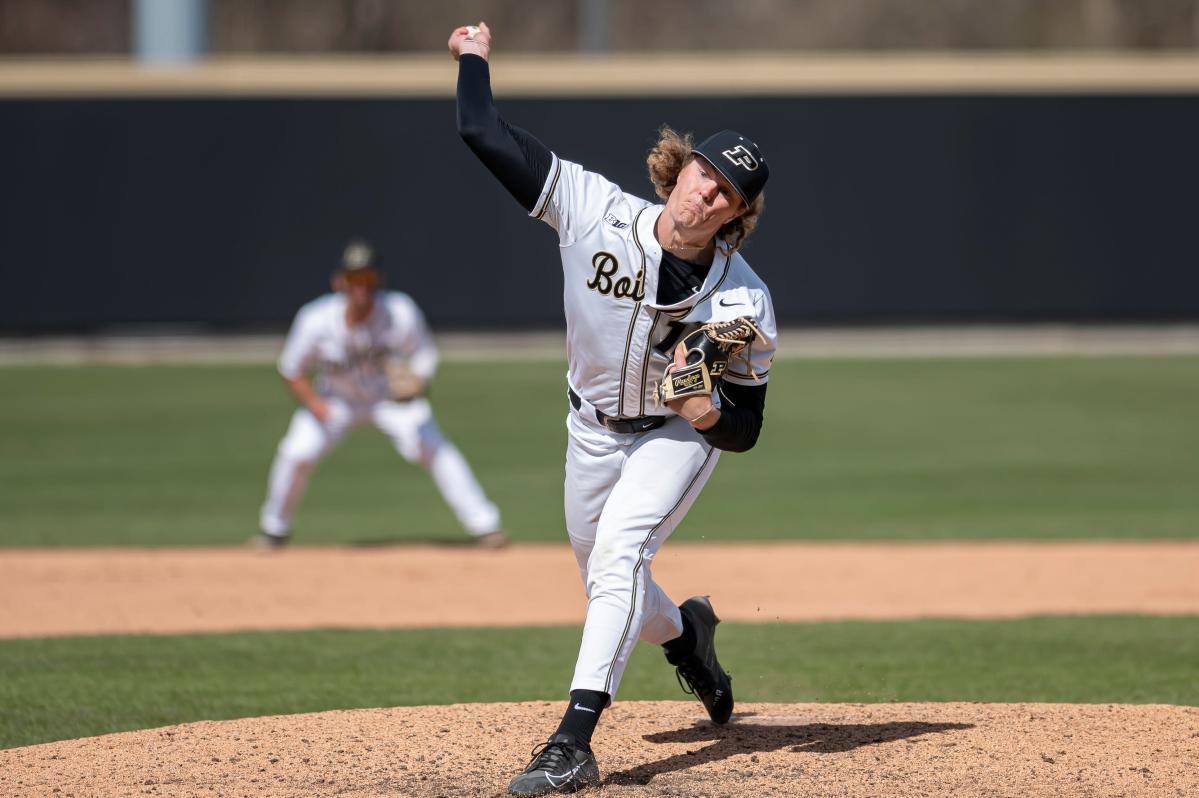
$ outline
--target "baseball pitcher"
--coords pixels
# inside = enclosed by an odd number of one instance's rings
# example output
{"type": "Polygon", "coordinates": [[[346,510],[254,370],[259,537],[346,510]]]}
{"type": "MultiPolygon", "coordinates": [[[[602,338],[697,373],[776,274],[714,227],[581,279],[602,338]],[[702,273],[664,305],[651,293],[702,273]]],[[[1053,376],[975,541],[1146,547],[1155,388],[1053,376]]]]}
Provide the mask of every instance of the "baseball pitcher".
{"type": "Polygon", "coordinates": [[[436,368],[438,355],[420,309],[411,298],[402,292],[381,290],[381,278],[370,246],[355,240],[346,248],[341,267],[332,277],[333,292],[304,305],[297,314],[278,363],[280,373],[300,403],[271,465],[267,498],[261,510],[259,545],[277,549],[289,540],[294,515],[316,464],[356,426],[371,423],[388,436],[402,457],[427,469],[460,524],[484,546],[501,546],[506,542],[497,507],[488,500],[460,451],[441,434],[424,391],[436,368]]]}
{"type": "Polygon", "coordinates": [[[448,47],[458,63],[457,127],[466,144],[530,215],[556,231],[562,264],[568,353],[565,521],[588,599],[587,615],[566,711],[559,727],[508,786],[510,794],[527,795],[576,790],[600,779],[590,740],[600,717],[617,692],[626,665],[638,639],[663,647],[681,682],[701,700],[714,723],[726,723],[733,710],[732,682],[715,657],[714,634],[718,620],[707,597],[690,598],[678,607],[651,578],[652,559],[688,511],[711,474],[722,450],[743,452],[755,445],[762,423],[765,392],[777,337],[770,292],[737,251],[761,214],[768,165],[756,144],[741,134],[723,130],[698,144],[666,127],[646,160],[660,203],[640,199],[596,173],[560,157],[531,134],[502,120],[492,100],[488,59],[493,39],[487,25],[454,29],[448,47]]]}

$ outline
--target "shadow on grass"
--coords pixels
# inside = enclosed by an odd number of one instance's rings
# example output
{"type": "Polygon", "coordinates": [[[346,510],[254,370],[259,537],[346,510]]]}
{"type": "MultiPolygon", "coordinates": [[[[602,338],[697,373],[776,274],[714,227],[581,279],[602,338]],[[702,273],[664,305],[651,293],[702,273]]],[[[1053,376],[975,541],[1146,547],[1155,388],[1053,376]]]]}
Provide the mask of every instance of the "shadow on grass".
{"type": "Polygon", "coordinates": [[[652,743],[674,743],[699,744],[715,740],[709,745],[608,775],[604,785],[646,785],[656,776],[726,759],[737,754],[778,751],[788,749],[793,753],[840,753],[868,745],[881,744],[932,733],[938,733],[973,728],[973,724],[909,721],[872,724],[831,724],[769,725],[753,722],[753,715],[746,715],[723,727],[707,724],[647,735],[643,738],[652,743]]]}

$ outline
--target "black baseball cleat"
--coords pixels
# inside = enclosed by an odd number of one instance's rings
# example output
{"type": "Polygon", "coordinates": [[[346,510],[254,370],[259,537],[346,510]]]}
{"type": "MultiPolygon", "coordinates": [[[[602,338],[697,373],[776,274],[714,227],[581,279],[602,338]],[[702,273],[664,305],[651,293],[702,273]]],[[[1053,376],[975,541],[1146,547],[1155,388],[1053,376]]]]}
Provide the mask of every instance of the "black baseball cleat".
{"type": "Polygon", "coordinates": [[[576,745],[573,737],[568,734],[555,734],[544,744],[534,749],[532,759],[526,768],[509,783],[508,792],[513,795],[542,795],[554,792],[574,792],[599,782],[600,776],[598,765],[593,753],[576,745]]]}
{"type": "Polygon", "coordinates": [[[716,624],[720,623],[708,598],[702,596],[690,598],[680,606],[680,612],[686,615],[695,633],[696,643],[694,651],[689,655],[674,658],[667,652],[667,661],[676,666],[676,675],[684,692],[697,696],[705,707],[712,721],[717,724],[724,724],[730,719],[734,704],[730,677],[721,667],[716,656],[714,641],[716,624]]]}

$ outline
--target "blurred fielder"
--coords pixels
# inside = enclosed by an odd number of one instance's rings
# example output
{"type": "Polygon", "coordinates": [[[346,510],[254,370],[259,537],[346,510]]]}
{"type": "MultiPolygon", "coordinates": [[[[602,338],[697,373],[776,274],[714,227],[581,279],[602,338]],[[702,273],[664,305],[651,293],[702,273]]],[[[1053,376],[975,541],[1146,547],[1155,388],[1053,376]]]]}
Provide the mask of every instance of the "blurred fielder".
{"type": "Polygon", "coordinates": [[[345,249],[341,267],[332,277],[333,292],[302,306],[290,330],[277,368],[300,403],[270,469],[268,495],[261,511],[259,544],[274,549],[288,542],[295,511],[307,487],[312,470],[355,426],[370,423],[387,435],[403,458],[426,468],[460,524],[484,546],[502,546],[506,541],[497,507],[488,500],[460,451],[441,434],[425,394],[439,359],[421,311],[407,294],[380,289],[381,279],[372,250],[365,242],[354,240],[345,249]]]}

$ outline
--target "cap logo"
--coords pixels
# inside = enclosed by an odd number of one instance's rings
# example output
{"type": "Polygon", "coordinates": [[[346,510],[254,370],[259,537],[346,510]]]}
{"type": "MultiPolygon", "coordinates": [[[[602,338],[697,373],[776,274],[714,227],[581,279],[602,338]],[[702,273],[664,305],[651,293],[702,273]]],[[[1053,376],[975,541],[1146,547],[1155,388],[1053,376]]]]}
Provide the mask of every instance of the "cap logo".
{"type": "Polygon", "coordinates": [[[722,151],[723,156],[735,165],[741,166],[748,171],[753,171],[758,169],[759,163],[744,145],[739,145],[734,148],[722,151]]]}

